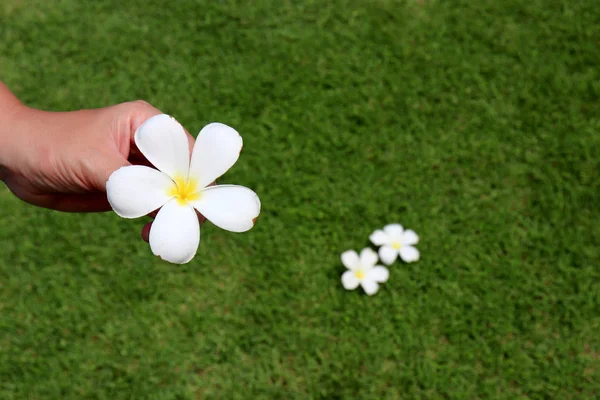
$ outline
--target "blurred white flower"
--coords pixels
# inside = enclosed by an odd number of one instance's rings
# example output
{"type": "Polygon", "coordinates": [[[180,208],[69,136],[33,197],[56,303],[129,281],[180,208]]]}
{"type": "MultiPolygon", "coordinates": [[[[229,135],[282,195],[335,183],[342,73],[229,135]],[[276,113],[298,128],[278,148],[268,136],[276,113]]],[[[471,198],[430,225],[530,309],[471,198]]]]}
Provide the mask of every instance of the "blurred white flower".
{"type": "Polygon", "coordinates": [[[379,283],[387,281],[389,274],[387,268],[377,265],[378,259],[377,255],[371,248],[366,248],[361,251],[360,257],[355,251],[351,250],[342,253],[341,258],[342,263],[349,270],[342,274],[341,280],[345,289],[350,290],[356,289],[360,284],[367,295],[374,295],[379,290],[379,283]]]}
{"type": "Polygon", "coordinates": [[[207,124],[199,133],[190,159],[189,143],[183,127],[170,116],[163,114],[149,118],[134,134],[135,143],[140,151],[157,169],[144,166],[128,166],[120,168],[111,175],[107,183],[107,197],[114,211],[123,218],[139,218],[160,208],[152,225],[149,237],[150,246],[154,254],[169,262],[181,264],[189,262],[195,256],[200,240],[200,228],[196,210],[218,227],[232,232],[243,232],[251,229],[259,214],[261,205],[258,196],[251,190],[243,186],[231,185],[208,186],[235,164],[242,148],[242,138],[234,129],[220,123],[207,124]]]}
{"type": "Polygon", "coordinates": [[[370,235],[370,239],[373,244],[377,246],[381,246],[379,249],[379,256],[384,263],[388,265],[393,263],[399,255],[402,260],[406,262],[413,262],[418,260],[420,256],[419,251],[413,245],[418,243],[419,239],[418,235],[412,230],[404,230],[400,224],[388,224],[381,230],[377,230],[370,235]]]}

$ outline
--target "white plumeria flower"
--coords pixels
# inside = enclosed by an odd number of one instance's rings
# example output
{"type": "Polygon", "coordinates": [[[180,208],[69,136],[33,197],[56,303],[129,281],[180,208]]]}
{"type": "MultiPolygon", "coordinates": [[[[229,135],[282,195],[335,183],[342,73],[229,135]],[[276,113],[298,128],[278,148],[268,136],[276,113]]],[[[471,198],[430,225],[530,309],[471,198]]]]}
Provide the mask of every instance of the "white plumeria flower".
{"type": "Polygon", "coordinates": [[[413,262],[418,260],[420,256],[419,252],[413,245],[417,244],[419,240],[418,234],[411,230],[404,230],[400,224],[390,224],[385,226],[383,230],[377,230],[370,235],[370,239],[373,244],[377,246],[381,246],[379,250],[379,256],[384,263],[388,265],[393,263],[399,255],[402,260],[406,262],[413,262]]]}
{"type": "Polygon", "coordinates": [[[208,186],[231,168],[238,159],[242,146],[242,139],[236,130],[221,123],[209,123],[199,133],[190,159],[188,138],[182,126],[170,116],[163,114],[149,118],[134,134],[135,143],[140,151],[157,169],[144,166],[128,166],[120,168],[111,175],[107,183],[107,197],[114,211],[123,218],[136,218],[144,216],[160,208],[152,225],[149,237],[149,244],[154,254],[169,262],[181,264],[189,262],[197,252],[200,239],[200,228],[196,210],[218,227],[232,232],[243,232],[251,229],[260,212],[261,205],[258,196],[251,190],[243,186],[231,185],[208,186]]]}
{"type": "Polygon", "coordinates": [[[341,258],[342,263],[349,270],[342,274],[341,280],[345,289],[350,290],[356,289],[360,284],[367,295],[374,295],[379,290],[379,283],[387,282],[389,275],[389,271],[385,267],[377,265],[378,259],[377,255],[371,248],[366,248],[361,251],[360,257],[353,249],[342,253],[341,258]]]}

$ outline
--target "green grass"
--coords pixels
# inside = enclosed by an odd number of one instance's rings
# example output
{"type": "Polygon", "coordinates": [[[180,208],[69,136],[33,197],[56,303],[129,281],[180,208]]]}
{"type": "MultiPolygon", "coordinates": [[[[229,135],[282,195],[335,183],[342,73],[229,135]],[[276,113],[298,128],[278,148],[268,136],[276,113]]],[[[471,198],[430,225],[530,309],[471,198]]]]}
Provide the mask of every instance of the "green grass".
{"type": "Polygon", "coordinates": [[[179,266],[162,263],[138,237],[143,220],[123,220],[112,214],[66,215],[25,205],[0,187],[0,399],[590,399],[600,397],[600,8],[595,0],[567,1],[524,0],[442,1],[425,0],[239,1],[78,1],[4,0],[0,6],[0,77],[27,105],[59,111],[101,106],[141,98],[177,118],[193,133],[212,120],[227,123],[242,133],[245,145],[239,162],[221,181],[242,184],[259,192],[264,208],[256,228],[240,236],[205,224],[199,254],[190,264],[179,266]],[[421,234],[419,263],[392,265],[390,279],[373,298],[341,288],[339,253],[367,246],[370,232],[390,222],[399,222],[421,234]]]}

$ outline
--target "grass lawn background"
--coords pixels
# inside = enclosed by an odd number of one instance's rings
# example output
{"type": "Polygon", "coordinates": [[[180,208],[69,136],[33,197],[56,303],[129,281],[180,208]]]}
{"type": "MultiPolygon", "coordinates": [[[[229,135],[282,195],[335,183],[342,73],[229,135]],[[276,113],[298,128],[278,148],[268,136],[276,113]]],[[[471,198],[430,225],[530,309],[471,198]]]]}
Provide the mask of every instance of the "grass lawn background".
{"type": "Polygon", "coordinates": [[[235,127],[245,139],[241,159],[219,182],[241,184],[257,190],[263,205],[261,217],[252,231],[238,236],[205,224],[198,255],[191,263],[179,267],[158,260],[138,235],[144,220],[123,220],[113,214],[65,214],[28,206],[0,187],[0,399],[8,399],[507,399],[590,399],[600,397],[600,8],[597,1],[487,0],[482,1],[384,0],[362,1],[151,1],[3,0],[0,4],[0,77],[27,105],[50,110],[69,110],[104,106],[142,98],[175,117],[193,134],[208,122],[219,121],[235,127]],[[341,288],[341,251],[366,247],[370,232],[390,222],[399,222],[421,235],[419,263],[392,265],[389,280],[373,298],[341,288]]]}

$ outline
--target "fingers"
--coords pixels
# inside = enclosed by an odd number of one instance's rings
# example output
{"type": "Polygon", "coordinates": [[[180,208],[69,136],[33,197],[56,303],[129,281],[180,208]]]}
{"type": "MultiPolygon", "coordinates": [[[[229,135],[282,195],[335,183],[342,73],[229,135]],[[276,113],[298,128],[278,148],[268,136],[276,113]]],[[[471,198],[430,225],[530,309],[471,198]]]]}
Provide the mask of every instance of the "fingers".
{"type": "Polygon", "coordinates": [[[112,210],[105,193],[93,193],[95,194],[73,195],[59,195],[50,208],[60,211],[73,212],[103,212],[112,210]]]}
{"type": "Polygon", "coordinates": [[[149,242],[149,236],[152,223],[151,221],[143,226],[141,233],[142,239],[147,242],[149,242]]]}
{"type": "Polygon", "coordinates": [[[98,192],[100,193],[84,194],[61,194],[39,195],[26,197],[22,197],[22,200],[35,205],[59,211],[68,212],[103,212],[112,210],[104,192],[98,192]]]}

